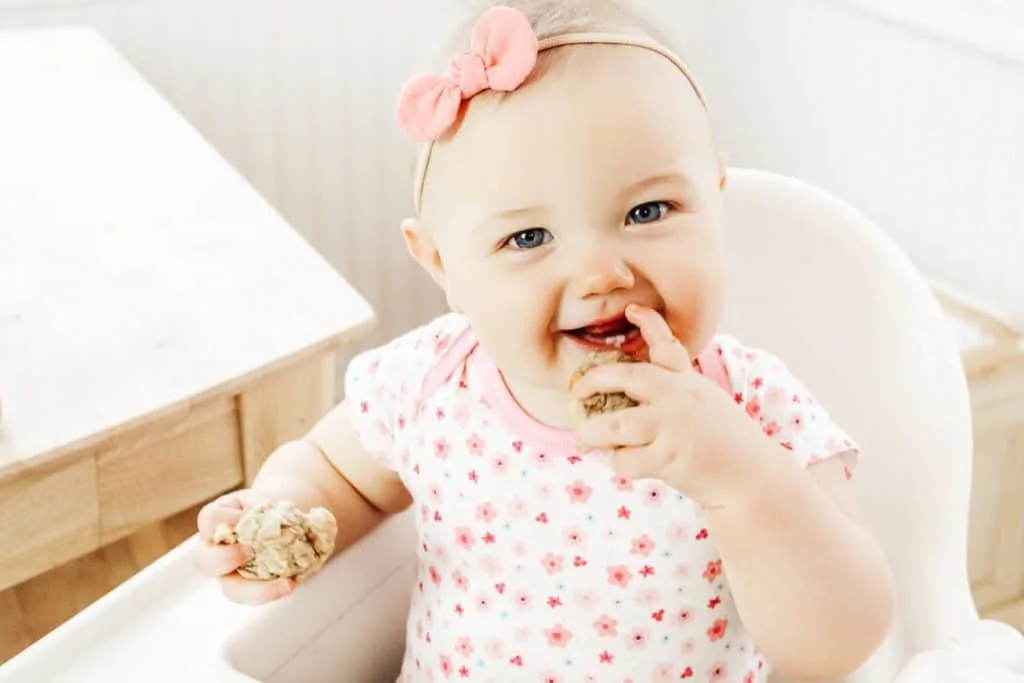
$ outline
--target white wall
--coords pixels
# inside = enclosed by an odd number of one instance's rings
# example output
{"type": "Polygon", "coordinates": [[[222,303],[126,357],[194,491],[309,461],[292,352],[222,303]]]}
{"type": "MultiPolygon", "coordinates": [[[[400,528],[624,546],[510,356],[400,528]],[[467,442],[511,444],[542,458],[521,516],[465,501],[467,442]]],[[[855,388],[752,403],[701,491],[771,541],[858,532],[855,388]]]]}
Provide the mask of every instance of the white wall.
{"type": "Polygon", "coordinates": [[[1024,10],[1018,5],[957,0],[699,0],[693,21],[676,23],[688,59],[705,83],[720,138],[737,164],[768,168],[801,177],[836,192],[885,226],[921,269],[1024,321],[1024,107],[1024,10]],[[957,8],[986,9],[990,14],[959,15],[957,8]],[[944,14],[923,9],[934,4],[948,8],[944,14]]]}
{"type": "MultiPolygon", "coordinates": [[[[971,49],[932,39],[848,11],[853,0],[648,0],[705,83],[721,139],[739,164],[776,169],[812,180],[839,193],[885,224],[921,267],[1024,317],[1024,176],[1024,65],[997,61],[971,49]]],[[[269,200],[365,294],[380,312],[381,326],[364,344],[384,340],[443,309],[439,295],[406,255],[396,226],[411,209],[407,152],[393,123],[394,97],[421,49],[411,31],[438,27],[437,7],[466,0],[107,0],[0,0],[0,29],[36,25],[90,24],[100,30],[269,200]]]]}

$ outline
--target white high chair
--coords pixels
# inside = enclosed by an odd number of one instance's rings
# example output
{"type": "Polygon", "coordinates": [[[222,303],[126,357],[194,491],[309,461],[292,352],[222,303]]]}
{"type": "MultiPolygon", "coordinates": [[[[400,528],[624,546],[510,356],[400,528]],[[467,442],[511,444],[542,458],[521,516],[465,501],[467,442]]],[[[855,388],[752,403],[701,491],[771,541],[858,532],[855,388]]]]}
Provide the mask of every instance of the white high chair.
{"type": "MultiPolygon", "coordinates": [[[[724,328],[781,356],[864,448],[854,485],[872,527],[887,551],[897,578],[900,600],[897,623],[886,643],[849,683],[1024,682],[1024,645],[1016,630],[978,619],[969,591],[965,560],[972,447],[967,391],[958,356],[943,315],[921,276],[875,225],[833,197],[797,181],[764,172],[733,169],[726,194],[729,290],[724,328]]],[[[193,574],[191,539],[0,669],[0,683],[191,681],[206,683],[374,683],[394,680],[401,654],[405,614],[413,573],[414,534],[409,516],[396,517],[340,557],[289,598],[264,608],[239,607],[222,599],[215,584],[193,574]]]]}

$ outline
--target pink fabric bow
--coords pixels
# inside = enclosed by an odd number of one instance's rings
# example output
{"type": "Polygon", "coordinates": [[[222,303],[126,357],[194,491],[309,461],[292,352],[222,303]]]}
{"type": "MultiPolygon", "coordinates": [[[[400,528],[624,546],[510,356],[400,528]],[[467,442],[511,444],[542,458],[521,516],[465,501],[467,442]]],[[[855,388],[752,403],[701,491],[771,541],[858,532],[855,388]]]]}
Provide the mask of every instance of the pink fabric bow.
{"type": "Polygon", "coordinates": [[[484,90],[512,91],[522,84],[535,67],[538,51],[538,41],[527,18],[520,11],[499,5],[485,12],[474,26],[470,51],[457,56],[450,64],[448,75],[442,76],[433,75],[414,78],[405,85],[399,100],[397,115],[398,121],[407,136],[416,141],[436,140],[446,132],[457,119],[462,101],[472,97],[484,90]]]}

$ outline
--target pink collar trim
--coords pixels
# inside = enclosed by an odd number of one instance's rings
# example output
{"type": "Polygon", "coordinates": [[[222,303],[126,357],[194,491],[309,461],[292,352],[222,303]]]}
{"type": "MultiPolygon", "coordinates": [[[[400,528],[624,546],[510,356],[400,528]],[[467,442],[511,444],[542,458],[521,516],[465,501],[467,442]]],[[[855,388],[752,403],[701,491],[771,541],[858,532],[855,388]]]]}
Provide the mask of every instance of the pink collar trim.
{"type": "Polygon", "coordinates": [[[523,409],[512,395],[492,358],[478,344],[468,359],[470,369],[479,381],[481,393],[489,408],[494,411],[513,434],[538,451],[554,457],[567,457],[577,453],[574,430],[556,428],[545,424],[532,417],[523,409]]]}

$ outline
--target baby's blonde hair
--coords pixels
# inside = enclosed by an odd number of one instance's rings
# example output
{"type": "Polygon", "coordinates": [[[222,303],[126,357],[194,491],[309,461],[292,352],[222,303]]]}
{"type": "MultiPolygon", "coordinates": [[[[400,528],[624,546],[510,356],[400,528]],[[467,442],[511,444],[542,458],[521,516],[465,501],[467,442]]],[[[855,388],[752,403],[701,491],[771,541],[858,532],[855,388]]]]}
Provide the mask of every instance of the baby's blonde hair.
{"type": "MultiPolygon", "coordinates": [[[[444,41],[442,54],[438,56],[443,65],[468,47],[473,26],[479,17],[487,10],[497,6],[507,6],[522,12],[530,22],[538,39],[579,32],[610,32],[646,36],[669,47],[661,34],[642,17],[638,6],[625,0],[473,0],[466,3],[468,14],[462,19],[448,40],[444,41]]],[[[540,55],[549,62],[556,59],[557,51],[540,55]]]]}

